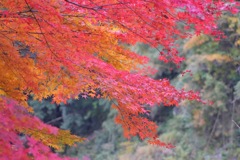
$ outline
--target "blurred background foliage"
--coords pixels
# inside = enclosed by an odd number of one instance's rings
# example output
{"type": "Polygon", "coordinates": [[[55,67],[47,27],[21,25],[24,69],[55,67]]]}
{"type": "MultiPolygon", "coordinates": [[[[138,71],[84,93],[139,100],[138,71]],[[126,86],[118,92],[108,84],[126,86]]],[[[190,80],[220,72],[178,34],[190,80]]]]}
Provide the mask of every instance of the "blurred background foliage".
{"type": "Polygon", "coordinates": [[[170,63],[166,64],[157,60],[159,52],[145,44],[138,44],[132,47],[132,50],[150,58],[149,66],[154,67],[157,71],[152,77],[156,79],[167,78],[171,80],[172,84],[179,88],[198,91],[202,94],[203,99],[210,100],[214,104],[207,106],[192,102],[182,102],[179,107],[172,106],[172,107],[157,106],[150,108],[151,112],[150,118],[159,124],[159,133],[160,137],[163,141],[171,143],[177,147],[171,150],[148,145],[140,140],[136,137],[130,140],[125,139],[122,135],[122,131],[121,126],[114,124],[114,118],[117,112],[111,109],[111,102],[103,99],[81,98],[78,100],[69,100],[67,104],[56,105],[51,103],[51,98],[45,100],[41,102],[30,99],[29,104],[34,107],[35,114],[45,122],[63,129],[68,129],[74,134],[87,137],[88,141],[70,148],[66,148],[62,154],[85,160],[144,160],[240,160],[240,52],[240,15],[234,16],[226,14],[219,21],[218,25],[219,29],[224,32],[226,36],[218,41],[212,37],[204,35],[195,36],[185,41],[180,40],[175,44],[180,46],[180,53],[187,58],[181,66],[176,66],[170,63]],[[191,70],[191,72],[185,71],[191,70]]]}

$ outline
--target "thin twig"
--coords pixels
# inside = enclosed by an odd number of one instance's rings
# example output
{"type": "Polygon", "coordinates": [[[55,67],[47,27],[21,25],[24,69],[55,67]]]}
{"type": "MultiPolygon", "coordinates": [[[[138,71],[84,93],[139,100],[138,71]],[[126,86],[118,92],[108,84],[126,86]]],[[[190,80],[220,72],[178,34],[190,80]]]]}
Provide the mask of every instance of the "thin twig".
{"type": "Polygon", "coordinates": [[[206,145],[205,150],[207,150],[211,139],[215,130],[219,117],[220,113],[220,111],[218,110],[216,119],[215,120],[214,124],[209,137],[208,136],[206,145]]]}
{"type": "Polygon", "coordinates": [[[46,122],[46,124],[50,124],[58,121],[63,119],[63,117],[59,117],[57,118],[56,118],[50,121],[46,122]]]}
{"type": "Polygon", "coordinates": [[[57,58],[57,56],[53,51],[51,48],[51,47],[46,37],[43,32],[42,28],[37,18],[32,10],[32,9],[29,5],[27,1],[25,0],[25,2],[27,6],[29,9],[29,10],[32,14],[32,15],[36,22],[38,26],[43,37],[48,48],[53,55],[57,58]]]}
{"type": "Polygon", "coordinates": [[[232,118],[232,122],[240,129],[240,127],[232,118]]]}
{"type": "MultiPolygon", "coordinates": [[[[118,24],[124,28],[131,32],[137,36],[141,38],[147,42],[152,46],[154,46],[153,43],[146,38],[140,34],[136,32],[132,29],[126,26],[122,23],[110,17],[99,12],[98,11],[98,10],[94,8],[90,8],[83,6],[80,5],[76,3],[72,2],[68,1],[70,0],[64,0],[67,2],[72,4],[73,5],[83,8],[92,10],[101,15],[109,19],[110,21],[111,19],[114,23],[118,24]]],[[[157,47],[153,47],[158,51],[161,52],[157,47]]]]}

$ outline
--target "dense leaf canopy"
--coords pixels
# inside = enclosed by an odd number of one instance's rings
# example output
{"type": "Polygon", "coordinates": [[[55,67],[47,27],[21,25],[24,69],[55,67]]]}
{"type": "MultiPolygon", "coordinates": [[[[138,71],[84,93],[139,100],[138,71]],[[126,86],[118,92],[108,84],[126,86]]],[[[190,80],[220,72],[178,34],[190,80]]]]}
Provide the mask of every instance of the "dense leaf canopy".
{"type": "MultiPolygon", "coordinates": [[[[69,138],[68,133],[58,130],[52,133],[52,128],[43,124],[29,115],[25,111],[17,112],[20,105],[24,106],[29,109],[26,102],[29,95],[33,95],[38,100],[53,96],[53,101],[57,103],[65,102],[71,98],[78,98],[79,95],[85,98],[90,97],[111,99],[115,103],[112,107],[118,110],[119,113],[115,121],[123,126],[125,137],[138,136],[142,139],[148,138],[150,143],[168,147],[172,147],[156,139],[157,125],[142,116],[149,112],[143,107],[147,105],[162,104],[169,106],[176,105],[183,100],[194,100],[201,101],[199,94],[192,91],[176,90],[167,79],[154,80],[147,76],[145,68],[148,59],[132,52],[127,48],[126,44],[133,45],[137,42],[143,42],[156,48],[160,43],[164,49],[158,51],[160,60],[168,61],[178,64],[184,59],[178,56],[176,46],[174,42],[177,37],[185,38],[200,33],[215,35],[219,33],[216,29],[215,20],[226,10],[236,11],[233,7],[234,3],[217,0],[203,0],[199,1],[191,0],[165,0],[161,1],[155,0],[150,1],[140,0],[64,0],[1,0],[0,5],[0,71],[1,75],[0,80],[1,110],[1,128],[6,134],[0,136],[0,142],[8,146],[0,150],[0,155],[11,156],[14,148],[25,148],[19,141],[11,141],[11,137],[17,137],[17,133],[24,133],[44,144],[57,148],[64,144],[71,144],[75,141],[81,141],[81,138],[69,138]],[[10,120],[12,125],[5,123],[10,120]],[[51,134],[57,134],[54,139],[51,134]],[[31,130],[38,131],[37,134],[31,130]]],[[[36,154],[24,151],[29,158],[36,154]]]]}

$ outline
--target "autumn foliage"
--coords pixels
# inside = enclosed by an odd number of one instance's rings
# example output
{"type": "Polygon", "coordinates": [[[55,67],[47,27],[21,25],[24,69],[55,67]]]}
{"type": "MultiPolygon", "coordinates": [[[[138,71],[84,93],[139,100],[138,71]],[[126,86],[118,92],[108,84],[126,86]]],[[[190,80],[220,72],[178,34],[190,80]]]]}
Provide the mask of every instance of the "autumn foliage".
{"type": "Polygon", "coordinates": [[[179,64],[184,58],[179,57],[174,42],[176,37],[186,38],[192,35],[201,33],[215,35],[219,33],[215,24],[217,18],[226,10],[236,11],[232,6],[237,5],[232,2],[205,0],[198,1],[194,0],[155,0],[149,1],[139,0],[37,0],[1,0],[0,5],[0,96],[0,122],[1,133],[0,138],[0,156],[10,157],[18,155],[24,159],[43,156],[54,156],[46,146],[50,146],[56,149],[61,149],[65,144],[71,145],[84,139],[73,136],[67,131],[63,131],[45,124],[31,114],[31,110],[26,101],[30,95],[39,100],[52,96],[55,103],[65,102],[71,98],[86,97],[104,98],[114,101],[113,108],[119,112],[115,122],[122,125],[125,137],[138,136],[142,139],[148,139],[149,143],[167,147],[172,146],[157,140],[157,125],[143,116],[149,112],[144,106],[152,106],[156,104],[163,104],[167,106],[177,105],[183,100],[194,100],[201,101],[198,93],[192,91],[176,90],[167,79],[154,80],[146,76],[144,68],[147,62],[147,58],[132,52],[127,48],[126,44],[134,45],[138,41],[157,47],[160,43],[164,48],[159,53],[159,59],[164,61],[179,64]]]}

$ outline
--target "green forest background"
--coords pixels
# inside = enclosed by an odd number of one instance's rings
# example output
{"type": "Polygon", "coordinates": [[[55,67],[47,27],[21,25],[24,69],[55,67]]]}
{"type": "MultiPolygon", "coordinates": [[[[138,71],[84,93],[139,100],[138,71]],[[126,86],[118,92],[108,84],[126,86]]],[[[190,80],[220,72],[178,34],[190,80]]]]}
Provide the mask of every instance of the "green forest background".
{"type": "Polygon", "coordinates": [[[157,60],[158,55],[158,51],[144,44],[139,44],[129,47],[134,51],[140,54],[147,56],[151,59],[149,65],[159,71],[152,77],[156,79],[167,78],[171,80],[172,84],[178,88],[192,89],[201,93],[203,99],[213,101],[213,105],[208,106],[193,102],[182,102],[179,107],[174,106],[170,107],[158,106],[149,109],[153,112],[148,117],[159,125],[159,136],[162,141],[175,145],[175,149],[167,149],[149,145],[137,137],[128,140],[123,137],[121,126],[114,124],[115,110],[111,109],[111,102],[103,99],[89,99],[69,100],[67,104],[58,105],[51,103],[51,98],[45,100],[41,102],[30,99],[29,103],[34,109],[36,115],[45,122],[63,129],[69,129],[74,134],[86,137],[88,140],[73,147],[66,147],[60,154],[64,156],[78,157],[83,160],[185,160],[240,160],[240,56],[240,15],[235,16],[226,14],[218,21],[218,28],[225,33],[226,37],[217,42],[213,37],[202,35],[196,36],[186,40],[179,40],[175,43],[179,46],[179,53],[187,59],[179,66],[170,63],[166,64],[157,60]],[[189,72],[183,73],[188,70],[192,70],[189,72]]]}

